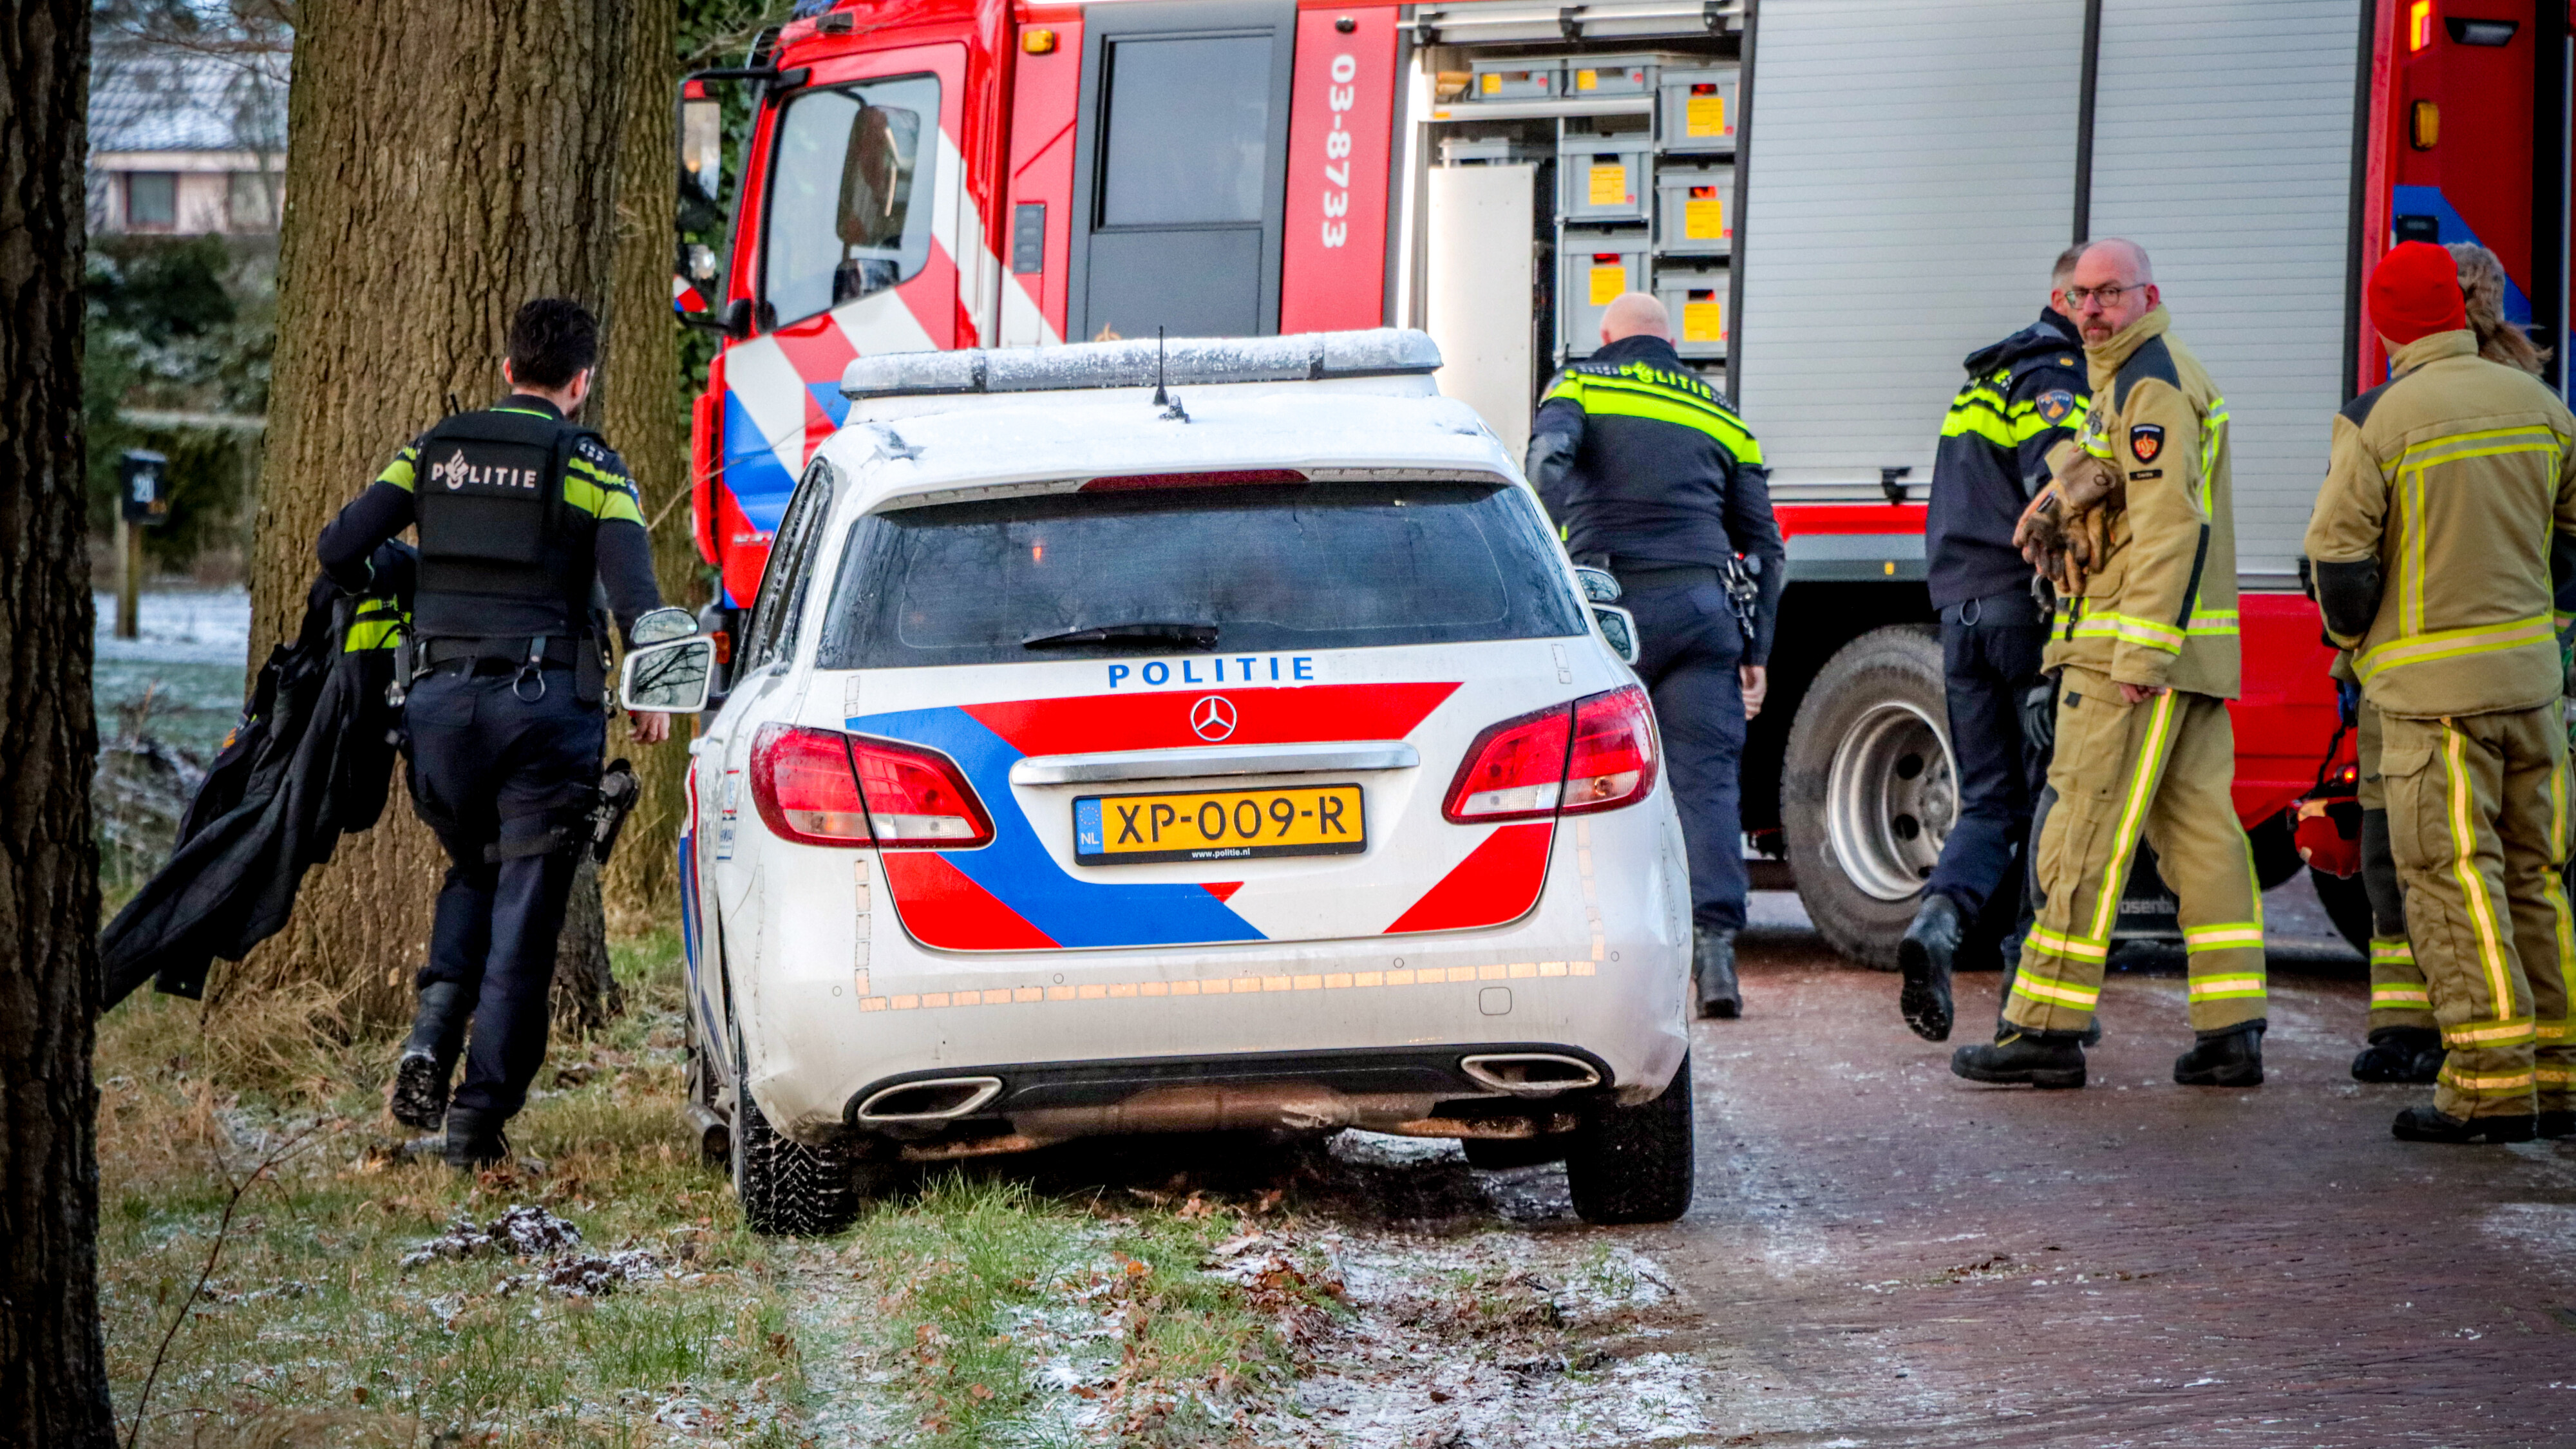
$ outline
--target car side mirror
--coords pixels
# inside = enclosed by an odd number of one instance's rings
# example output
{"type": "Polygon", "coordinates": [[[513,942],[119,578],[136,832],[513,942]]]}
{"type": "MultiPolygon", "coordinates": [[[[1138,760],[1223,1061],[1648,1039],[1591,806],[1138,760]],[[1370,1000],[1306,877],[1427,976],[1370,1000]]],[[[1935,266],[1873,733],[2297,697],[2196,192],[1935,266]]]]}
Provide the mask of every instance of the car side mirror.
{"type": "Polygon", "coordinates": [[[1614,604],[1622,597],[1623,589],[1613,574],[1606,570],[1594,567],[1578,565],[1574,570],[1586,601],[1596,604],[1614,604]]]}
{"type": "Polygon", "coordinates": [[[691,611],[683,607],[668,605],[644,612],[635,622],[630,635],[630,643],[637,648],[684,639],[700,632],[696,617],[691,611]]]}
{"type": "Polygon", "coordinates": [[[1603,637],[1626,664],[1634,665],[1639,657],[1636,628],[1632,614],[1626,609],[1607,604],[1596,603],[1591,605],[1591,613],[1603,637]]]}
{"type": "Polygon", "coordinates": [[[706,706],[716,660],[716,641],[703,637],[692,637],[630,650],[625,657],[621,675],[620,701],[628,711],[645,713],[692,714],[702,711],[706,706]]]}

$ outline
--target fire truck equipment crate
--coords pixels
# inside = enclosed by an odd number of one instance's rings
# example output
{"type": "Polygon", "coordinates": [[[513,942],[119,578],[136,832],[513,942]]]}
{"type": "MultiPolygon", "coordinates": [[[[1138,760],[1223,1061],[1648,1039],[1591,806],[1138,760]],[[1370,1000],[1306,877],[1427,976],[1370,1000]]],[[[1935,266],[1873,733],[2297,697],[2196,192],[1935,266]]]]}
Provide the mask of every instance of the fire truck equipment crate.
{"type": "Polygon", "coordinates": [[[1668,66],[1688,63],[1689,58],[1664,54],[1640,54],[1604,56],[1577,56],[1565,58],[1565,96],[1575,99],[1649,95],[1656,90],[1658,73],[1668,66]]]}
{"type": "Polygon", "coordinates": [[[1658,267],[1655,279],[1655,292],[1665,306],[1674,324],[1677,351],[1688,360],[1723,360],[1727,350],[1728,325],[1727,312],[1730,276],[1724,268],[1682,269],[1658,267]]]}
{"type": "Polygon", "coordinates": [[[1471,82],[1462,102],[1510,102],[1560,99],[1565,79],[1561,60],[1556,58],[1478,57],[1471,60],[1471,82]]]}
{"type": "Polygon", "coordinates": [[[1550,159],[1543,145],[1535,145],[1517,136],[1490,136],[1486,137],[1450,137],[1442,139],[1440,146],[1441,165],[1450,166],[1488,164],[1518,164],[1534,163],[1550,159]]]}
{"type": "Polygon", "coordinates": [[[1726,255],[1731,253],[1735,202],[1735,170],[1732,164],[1703,162],[1693,158],[1660,158],[1656,171],[1657,208],[1655,237],[1658,250],[1667,254],[1698,255],[1726,255]]]}
{"type": "Polygon", "coordinates": [[[1571,224],[1647,220],[1653,194],[1649,183],[1654,148],[1651,136],[1645,131],[1597,133],[1567,129],[1558,142],[1558,218],[1571,224]]]}
{"type": "Polygon", "coordinates": [[[1738,109],[1738,68],[1731,65],[1710,67],[1664,67],[1657,76],[1662,147],[1668,152],[1735,151],[1737,143],[1738,109]]]}
{"type": "Polygon", "coordinates": [[[1581,232],[1569,230],[1562,233],[1558,247],[1558,336],[1562,354],[1570,359],[1587,356],[1599,349],[1602,319],[1610,303],[1624,292],[1649,290],[1649,239],[1642,233],[1581,232]]]}

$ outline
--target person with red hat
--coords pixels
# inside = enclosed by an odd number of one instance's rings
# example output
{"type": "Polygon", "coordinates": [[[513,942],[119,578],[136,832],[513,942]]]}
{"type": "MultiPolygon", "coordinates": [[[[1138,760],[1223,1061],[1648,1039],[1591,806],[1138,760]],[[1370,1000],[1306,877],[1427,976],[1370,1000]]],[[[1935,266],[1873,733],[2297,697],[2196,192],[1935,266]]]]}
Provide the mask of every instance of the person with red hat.
{"type": "Polygon", "coordinates": [[[2576,571],[2576,417],[2531,373],[2480,358],[2451,253],[2430,243],[2403,243],[2381,260],[2367,284],[2367,317],[2390,349],[2392,380],[2357,396],[2335,418],[2330,464],[2304,542],[2326,630],[2343,647],[2380,726],[2379,783],[2386,800],[2389,843],[2403,885],[2406,930],[2446,1052],[2431,1105],[2406,1108],[2392,1125],[2401,1140],[2496,1144],[2576,1134],[2576,922],[2560,879],[2567,856],[2571,785],[2566,734],[2558,709],[2564,678],[2552,608],[2558,582],[2576,571]]]}

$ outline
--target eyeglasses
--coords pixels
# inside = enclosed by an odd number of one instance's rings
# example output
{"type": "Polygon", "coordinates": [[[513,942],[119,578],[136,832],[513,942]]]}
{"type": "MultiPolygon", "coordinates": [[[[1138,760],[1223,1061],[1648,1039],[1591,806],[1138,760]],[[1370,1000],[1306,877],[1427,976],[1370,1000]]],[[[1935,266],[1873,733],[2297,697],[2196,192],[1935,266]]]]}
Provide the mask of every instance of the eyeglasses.
{"type": "Polygon", "coordinates": [[[2138,286],[2111,285],[2093,288],[2070,286],[2064,289],[2064,296],[2070,310],[2081,310],[2089,300],[2098,300],[2105,310],[2115,309],[2126,294],[2143,290],[2143,284],[2138,286]]]}

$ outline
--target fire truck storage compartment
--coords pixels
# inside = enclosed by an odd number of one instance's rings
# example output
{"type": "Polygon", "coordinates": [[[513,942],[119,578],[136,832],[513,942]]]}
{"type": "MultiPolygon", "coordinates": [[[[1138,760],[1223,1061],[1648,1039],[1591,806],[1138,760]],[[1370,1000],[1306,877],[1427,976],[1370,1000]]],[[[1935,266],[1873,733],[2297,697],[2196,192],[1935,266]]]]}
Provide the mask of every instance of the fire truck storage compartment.
{"type": "Polygon", "coordinates": [[[1655,235],[1658,250],[1667,254],[1723,255],[1731,250],[1735,199],[1735,167],[1729,162],[1693,154],[1657,158],[1655,177],[1656,205],[1655,235]]]}
{"type": "Polygon", "coordinates": [[[1571,122],[1559,141],[1558,210],[1561,219],[1570,223],[1646,221],[1654,200],[1650,180],[1654,147],[1650,130],[1579,130],[1571,122]]]}
{"type": "Polygon", "coordinates": [[[1729,273],[1721,267],[1695,265],[1695,259],[1658,260],[1654,274],[1654,291],[1672,318],[1678,353],[1687,360],[1723,361],[1726,353],[1726,314],[1729,273]]]}
{"type": "Polygon", "coordinates": [[[1736,147],[1738,116],[1738,66],[1671,66],[1662,67],[1657,78],[1659,130],[1663,149],[1668,152],[1733,151],[1736,147]]]}
{"type": "Polygon", "coordinates": [[[1651,245],[1643,231],[1579,231],[1567,229],[1559,242],[1558,313],[1559,351],[1569,358],[1588,356],[1599,348],[1602,319],[1610,303],[1624,292],[1649,290],[1651,245]]]}
{"type": "Polygon", "coordinates": [[[1427,276],[1425,326],[1438,339],[1444,364],[1436,379],[1443,394],[1475,407],[1515,459],[1525,452],[1534,405],[1532,377],[1549,344],[1537,335],[1541,322],[1541,244],[1534,235],[1542,167],[1532,162],[1498,160],[1490,164],[1451,164],[1431,169],[1426,179],[1426,246],[1434,263],[1427,276]]]}

